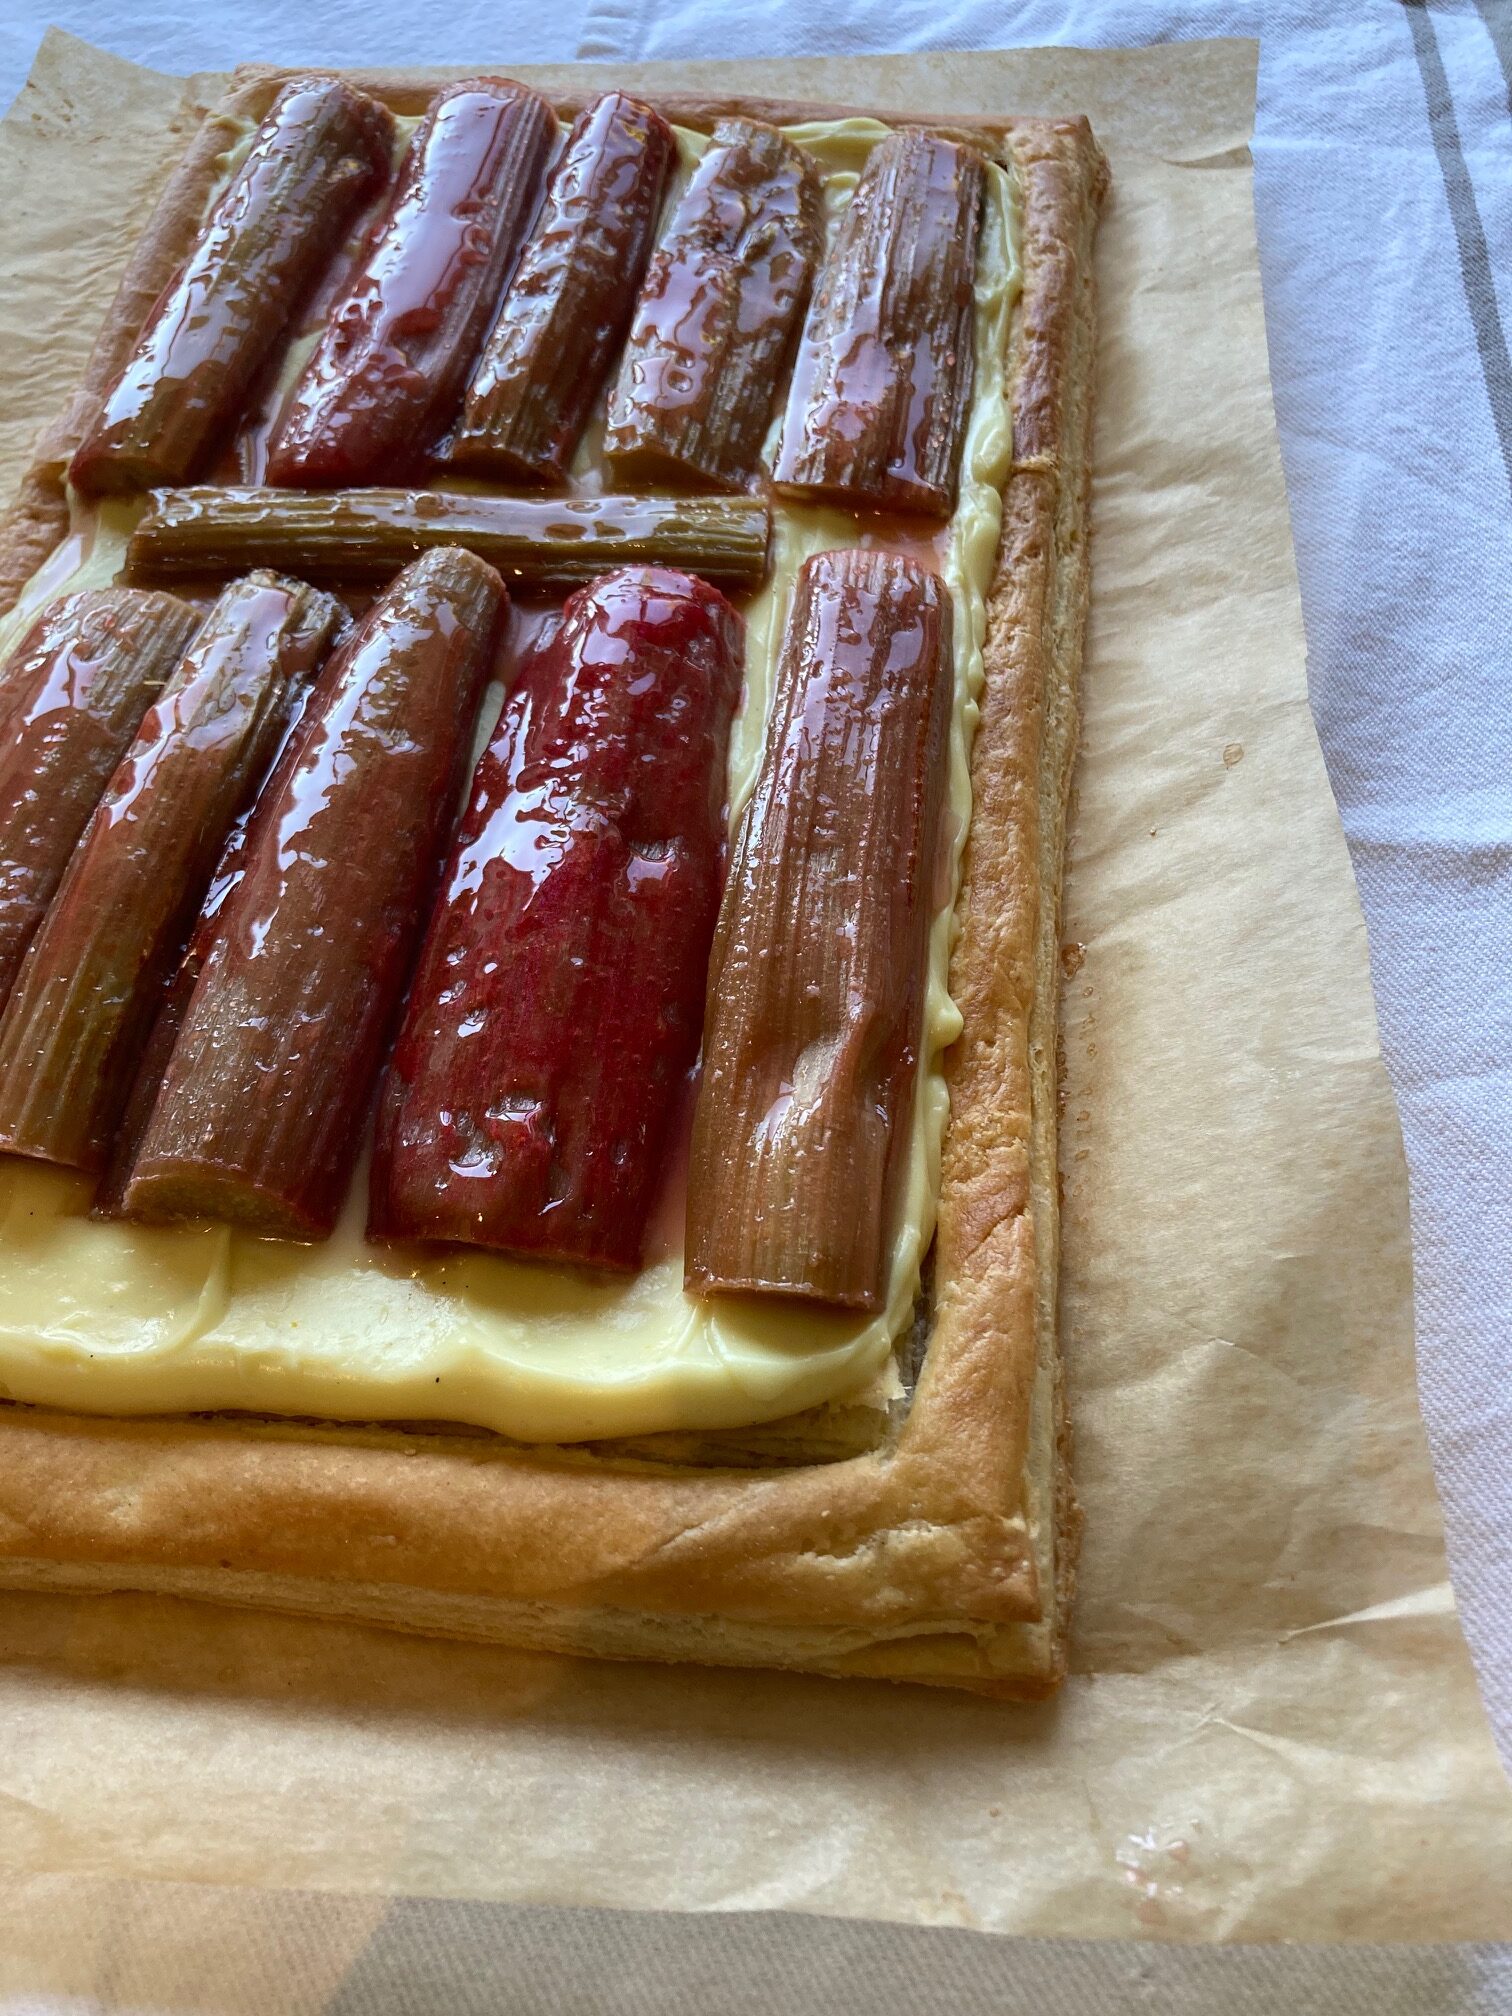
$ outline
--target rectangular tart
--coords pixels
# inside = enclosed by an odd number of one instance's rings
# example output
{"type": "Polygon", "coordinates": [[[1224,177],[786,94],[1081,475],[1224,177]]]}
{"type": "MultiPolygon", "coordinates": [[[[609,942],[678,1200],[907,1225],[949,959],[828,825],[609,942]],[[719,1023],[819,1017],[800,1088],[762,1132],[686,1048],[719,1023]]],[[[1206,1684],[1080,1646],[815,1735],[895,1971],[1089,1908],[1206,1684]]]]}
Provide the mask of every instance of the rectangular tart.
{"type": "MultiPolygon", "coordinates": [[[[746,120],[791,130],[854,117],[954,141],[1007,174],[1018,212],[1018,283],[999,366],[1013,440],[1001,483],[1001,530],[982,593],[981,674],[954,919],[940,919],[960,1032],[942,1056],[950,1107],[940,1140],[931,1247],[911,1320],[896,1326],[886,1365],[854,1388],[777,1418],[679,1424],[547,1441],[383,1408],[380,1386],[339,1410],[257,1411],[254,1403],[110,1413],[73,1380],[64,1399],[13,1383],[1,1338],[0,1437],[0,1587],[86,1591],[144,1590],[590,1656],[774,1667],[950,1685],[1001,1698],[1045,1696],[1063,1677],[1078,1532],[1057,1329],[1058,1197],[1056,1134],[1060,884],[1089,576],[1088,519],[1094,340],[1093,243],[1108,170],[1085,119],[955,117],[668,94],[649,100],[661,122],[698,137],[746,120]]],[[[0,530],[0,612],[68,585],[71,547],[99,509],[71,491],[66,476],[161,295],[195,245],[229,157],[297,73],[255,67],[204,120],[136,246],[70,407],[46,430],[0,530]]],[[[441,87],[418,76],[379,71],[340,79],[413,125],[441,87]]],[[[565,130],[590,101],[565,95],[551,107],[565,130]]]]}

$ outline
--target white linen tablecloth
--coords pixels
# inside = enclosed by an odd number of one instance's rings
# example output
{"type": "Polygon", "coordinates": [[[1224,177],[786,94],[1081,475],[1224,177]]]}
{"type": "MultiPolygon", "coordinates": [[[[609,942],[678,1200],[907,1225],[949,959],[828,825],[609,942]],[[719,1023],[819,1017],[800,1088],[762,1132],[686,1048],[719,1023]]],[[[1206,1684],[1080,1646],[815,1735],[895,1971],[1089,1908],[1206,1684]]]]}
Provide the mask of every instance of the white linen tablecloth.
{"type": "Polygon", "coordinates": [[[1307,627],[1311,697],[1364,899],[1384,1045],[1401,1107],[1412,1180],[1420,1387],[1448,1522],[1454,1582],[1503,1754],[1512,1762],[1512,852],[1512,366],[1512,0],[1016,0],[554,0],[451,0],[444,10],[392,0],[246,0],[222,6],[186,0],[10,0],[0,12],[0,103],[18,91],[48,21],[147,65],[184,72],[264,55],[285,62],[528,61],[893,51],[1066,43],[1118,45],[1233,34],[1261,38],[1255,186],[1272,371],[1307,627]]]}

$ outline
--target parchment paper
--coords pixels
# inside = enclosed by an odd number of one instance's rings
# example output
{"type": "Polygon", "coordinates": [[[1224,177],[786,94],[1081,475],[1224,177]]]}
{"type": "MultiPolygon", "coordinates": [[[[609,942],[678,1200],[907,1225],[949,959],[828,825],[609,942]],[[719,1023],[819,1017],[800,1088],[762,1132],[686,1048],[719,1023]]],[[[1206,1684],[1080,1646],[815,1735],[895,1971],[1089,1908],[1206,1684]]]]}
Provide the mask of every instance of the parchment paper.
{"type": "MultiPolygon", "coordinates": [[[[1116,189],[1103,227],[1093,613],[1067,903],[1064,1325],[1087,1528],[1072,1677],[1058,1703],[1019,1711],[937,1692],[688,1670],[597,1666],[151,1600],[9,1597],[0,1604],[0,1856],[13,1870],[679,1909],[781,1907],[1046,1934],[1214,1939],[1484,1939],[1512,1935],[1512,1797],[1496,1762],[1455,1618],[1412,1373],[1405,1166],[1375,1033],[1362,920],[1307,703],[1299,605],[1269,392],[1249,179],[1254,45],[1212,42],[1133,52],[1054,51],[615,69],[613,81],[797,94],[943,110],[1087,110],[1112,158],[1116,189]]],[[[165,160],[164,122],[219,82],[158,78],[55,34],[0,136],[1,481],[11,481],[32,422],[64,396],[165,160]]]]}

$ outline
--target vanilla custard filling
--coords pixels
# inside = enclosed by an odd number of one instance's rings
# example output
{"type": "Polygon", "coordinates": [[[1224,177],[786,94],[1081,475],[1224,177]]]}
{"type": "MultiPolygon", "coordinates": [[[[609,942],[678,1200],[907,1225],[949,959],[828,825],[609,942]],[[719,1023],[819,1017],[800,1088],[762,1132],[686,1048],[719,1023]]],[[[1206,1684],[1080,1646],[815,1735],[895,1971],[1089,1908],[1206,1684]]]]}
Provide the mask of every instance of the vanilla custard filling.
{"type": "MultiPolygon", "coordinates": [[[[948,780],[949,893],[933,919],[920,1065],[885,1310],[874,1318],[804,1309],[790,1300],[694,1299],[682,1291],[682,1184],[672,1181],[639,1276],[613,1280],[481,1252],[371,1246],[363,1238],[367,1183],[363,1164],[334,1237],[313,1247],[263,1240],[218,1225],[161,1229],[91,1220],[86,1179],[11,1157],[0,1164],[0,1397],[114,1415],[223,1410],[354,1420],[446,1419],[544,1443],[757,1424],[857,1392],[888,1369],[894,1342],[910,1323],[934,1222],[948,1096],[941,1059],[962,1025],[947,985],[961,857],[970,814],[969,758],[983,676],[982,642],[1012,441],[1005,375],[1008,327],[1019,284],[1017,205],[1009,174],[990,168],[976,281],[975,386],[964,445],[959,505],[938,550],[954,604],[954,696],[948,780]]],[[[814,551],[857,543],[857,522],[842,510],[776,505],[772,574],[747,609],[747,687],[729,750],[731,823],[745,806],[759,769],[788,603],[799,564],[814,551]]],[[[65,541],[0,627],[0,653],[11,649],[35,609],[56,594],[112,581],[138,505],[106,503],[83,561],[78,540],[65,541]]],[[[853,119],[786,129],[822,165],[831,230],[884,126],[853,119]]],[[[679,133],[685,166],[708,144],[697,134],[679,133]]]]}

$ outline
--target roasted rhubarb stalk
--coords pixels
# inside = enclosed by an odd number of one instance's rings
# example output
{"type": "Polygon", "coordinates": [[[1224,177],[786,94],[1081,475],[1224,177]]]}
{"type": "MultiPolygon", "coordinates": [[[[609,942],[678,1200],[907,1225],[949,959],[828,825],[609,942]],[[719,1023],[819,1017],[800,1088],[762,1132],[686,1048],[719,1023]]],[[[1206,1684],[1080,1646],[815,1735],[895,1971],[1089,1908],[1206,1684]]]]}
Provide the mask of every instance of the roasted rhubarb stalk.
{"type": "MultiPolygon", "coordinates": [[[[99,1219],[123,1216],[126,1189],[197,981],[219,930],[219,921],[246,871],[246,839],[256,806],[255,800],[235,818],[211,878],[204,902],[180,959],[164,989],[138,1060],[103,1176],[97,1185],[92,1211],[99,1219]]],[[[314,687],[307,684],[291,692],[283,735],[274,761],[275,767],[295,735],[314,687]]]]}
{"type": "MultiPolygon", "coordinates": [[[[194,990],[219,931],[221,919],[247,870],[247,841],[258,801],[254,799],[234,819],[184,950],[162,994],[147,1040],[142,1048],[106,1168],[96,1188],[92,1214],[103,1219],[123,1216],[125,1192],[194,990]]],[[[298,736],[306,709],[317,690],[319,682],[306,682],[291,688],[286,705],[284,727],[268,776],[278,776],[285,752],[298,736]]],[[[350,625],[337,603],[339,632],[350,625]]]]}
{"type": "Polygon", "coordinates": [[[9,997],[25,952],[63,877],[78,840],[139,724],[188,644],[199,620],[196,612],[169,595],[125,589],[77,592],[48,607],[9,660],[0,689],[0,1004],[9,997]]]}
{"type": "Polygon", "coordinates": [[[268,489],[204,487],[157,494],[128,547],[127,570],[133,579],[170,580],[272,566],[317,579],[348,581],[389,577],[420,551],[440,545],[459,545],[485,559],[511,580],[533,586],[572,588],[624,563],[678,566],[726,586],[753,585],[766,575],[771,511],[758,498],[605,496],[556,500],[381,489],[305,495],[268,489]]]}
{"type": "Polygon", "coordinates": [[[295,80],[282,91],[255,135],[248,155],[218,200],[198,243],[151,313],[134,351],[71,463],[70,479],[83,493],[114,493],[182,483],[201,471],[230,425],[267,358],[357,208],[388,172],[393,130],[390,115],[380,103],[334,79],[313,77],[295,80]]]}
{"type": "Polygon", "coordinates": [[[441,91],[417,128],[388,209],[367,257],[333,309],[269,447],[268,480],[279,485],[332,487],[381,481],[414,469],[450,420],[536,208],[558,129],[550,106],[537,93],[507,81],[476,80],[441,91]]]}
{"type": "Polygon", "coordinates": [[[775,475],[779,490],[847,505],[948,517],[954,508],[964,427],[973,385],[974,281],[985,168],[972,150],[914,129],[894,132],[874,149],[841,223],[812,301],[795,364],[775,475]]]}
{"type": "Polygon", "coordinates": [[[496,325],[468,389],[463,417],[450,446],[449,461],[509,481],[556,483],[563,481],[588,415],[627,330],[676,146],[670,129],[654,111],[622,93],[612,91],[591,104],[577,119],[551,181],[537,228],[527,244],[496,325]]]}
{"type": "Polygon", "coordinates": [[[817,554],[800,570],[762,769],[742,822],[711,956],[702,1078],[691,1145],[685,1270],[688,1289],[701,1294],[764,1291],[867,1312],[882,1307],[918,1066],[927,940],[934,900],[952,687],[951,602],[940,578],[898,553],[856,550],[817,554]]]}
{"type": "Polygon", "coordinates": [[[774,128],[749,119],[721,121],[650,263],[609,409],[605,449],[616,479],[633,486],[649,480],[742,489],[757,475],[760,452],[809,290],[821,240],[821,189],[813,162],[774,128]]]}
{"type": "Polygon", "coordinates": [[[700,580],[667,570],[624,570],[573,596],[557,631],[529,658],[481,763],[386,1078],[373,1161],[369,1230],[374,1237],[448,1240],[609,1269],[637,1267],[663,1169],[669,1126],[698,1047],[709,944],[718,908],[723,853],[726,743],[742,677],[743,625],[723,596],[700,580]]]}
{"type": "Polygon", "coordinates": [[[310,675],[335,627],[337,608],[328,596],[263,575],[228,587],[147,715],[76,848],[53,902],[30,945],[0,1024],[0,1149],[93,1171],[102,1166],[162,989],[204,895],[229,825],[263,774],[278,742],[291,689],[310,675]]]}
{"type": "Polygon", "coordinates": [[[365,1127],[370,1099],[450,828],[506,596],[496,574],[471,555],[447,548],[414,562],[327,663],[299,726],[260,798],[247,833],[244,870],[223,908],[123,1196],[127,1213],[154,1221],[214,1217],[270,1236],[322,1239],[336,1222],[365,1127]]]}

